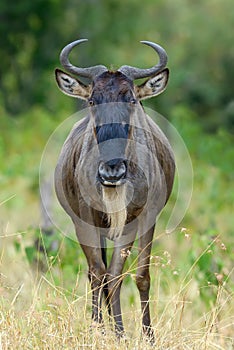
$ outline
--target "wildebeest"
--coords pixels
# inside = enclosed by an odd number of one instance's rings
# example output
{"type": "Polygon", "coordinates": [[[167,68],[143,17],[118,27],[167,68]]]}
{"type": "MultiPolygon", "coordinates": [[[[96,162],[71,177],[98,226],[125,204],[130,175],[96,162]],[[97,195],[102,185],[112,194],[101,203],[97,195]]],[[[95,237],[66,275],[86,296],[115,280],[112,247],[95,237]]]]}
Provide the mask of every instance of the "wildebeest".
{"type": "Polygon", "coordinates": [[[141,42],[155,49],[160,62],[151,68],[143,69],[123,65],[116,71],[111,71],[101,65],[85,68],[76,67],[70,63],[68,56],[73,48],[87,39],[71,42],[61,51],[60,62],[67,71],[75,76],[89,78],[92,83],[85,83],[59,69],[56,69],[56,78],[59,88],[66,94],[87,101],[87,116],[75,124],[63,146],[55,172],[55,186],[58,199],[73,221],[78,239],[87,259],[89,267],[89,275],[92,291],[92,319],[95,324],[102,324],[102,298],[104,294],[110,306],[110,311],[114,320],[116,333],[120,336],[124,332],[120,302],[120,290],[123,278],[123,267],[138,233],[138,266],[136,276],[136,282],[141,300],[143,332],[153,339],[153,333],[150,319],[149,300],[150,279],[149,270],[150,255],[156,217],[165,205],[170,195],[173,184],[175,167],[173,152],[167,139],[160,129],[145,112],[140,101],[160,94],[167,85],[169,71],[166,67],[167,55],[164,49],[155,43],[146,41],[141,42]],[[107,239],[113,240],[114,246],[111,261],[107,264],[105,244],[107,239]],[[134,80],[149,77],[142,85],[134,85],[134,80]]]}

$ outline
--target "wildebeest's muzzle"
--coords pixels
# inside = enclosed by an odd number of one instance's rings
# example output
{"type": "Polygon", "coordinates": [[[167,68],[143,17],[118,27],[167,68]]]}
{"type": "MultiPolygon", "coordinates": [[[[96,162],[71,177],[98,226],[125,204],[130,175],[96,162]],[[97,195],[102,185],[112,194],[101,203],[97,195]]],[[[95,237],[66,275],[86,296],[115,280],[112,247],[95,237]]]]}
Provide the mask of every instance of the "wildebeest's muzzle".
{"type": "Polygon", "coordinates": [[[96,127],[97,139],[99,147],[100,156],[100,160],[98,168],[98,178],[103,185],[110,186],[114,186],[121,185],[124,181],[127,171],[127,163],[125,160],[125,152],[128,135],[128,131],[129,127],[128,124],[118,123],[110,123],[100,126],[96,127]]]}
{"type": "Polygon", "coordinates": [[[98,169],[98,174],[100,181],[103,185],[110,186],[115,186],[120,185],[125,181],[123,181],[126,175],[127,169],[127,165],[125,160],[121,159],[112,159],[106,162],[102,161],[100,161],[98,169]]]}
{"type": "Polygon", "coordinates": [[[95,123],[95,132],[99,150],[99,160],[97,174],[97,178],[103,186],[117,186],[123,184],[127,173],[127,163],[125,154],[126,150],[126,147],[129,135],[130,113],[129,103],[106,103],[93,107],[93,112],[95,123]]]}

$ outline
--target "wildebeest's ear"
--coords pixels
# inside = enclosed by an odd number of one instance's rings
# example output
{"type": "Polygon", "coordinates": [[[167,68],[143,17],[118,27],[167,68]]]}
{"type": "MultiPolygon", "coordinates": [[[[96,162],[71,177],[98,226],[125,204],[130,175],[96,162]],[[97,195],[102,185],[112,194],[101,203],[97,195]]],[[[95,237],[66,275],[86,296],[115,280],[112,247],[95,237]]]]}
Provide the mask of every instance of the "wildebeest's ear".
{"type": "Polygon", "coordinates": [[[169,75],[169,69],[167,68],[162,71],[153,77],[152,77],[145,82],[141,85],[139,86],[135,86],[135,91],[137,99],[141,100],[153,97],[154,96],[158,95],[165,90],[168,81],[169,75]]]}
{"type": "Polygon", "coordinates": [[[78,80],[68,74],[57,68],[55,71],[55,75],[57,83],[62,92],[70,96],[86,100],[89,98],[91,91],[91,87],[92,86],[88,85],[87,86],[78,80]]]}

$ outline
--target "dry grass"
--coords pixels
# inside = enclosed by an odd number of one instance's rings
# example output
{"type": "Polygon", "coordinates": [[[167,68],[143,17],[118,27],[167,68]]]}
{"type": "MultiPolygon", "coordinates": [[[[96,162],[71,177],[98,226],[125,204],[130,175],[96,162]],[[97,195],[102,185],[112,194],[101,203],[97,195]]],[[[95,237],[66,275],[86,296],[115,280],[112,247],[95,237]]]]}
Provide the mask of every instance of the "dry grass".
{"type": "MultiPolygon", "coordinates": [[[[157,273],[157,277],[152,279],[151,296],[152,294],[151,306],[156,337],[156,343],[153,347],[141,336],[140,311],[136,288],[133,292],[134,297],[134,303],[129,303],[128,292],[135,287],[133,281],[127,286],[123,286],[122,297],[124,323],[126,330],[126,337],[118,342],[113,332],[107,316],[105,314],[105,326],[106,332],[105,336],[100,329],[90,330],[90,316],[91,294],[86,277],[78,277],[72,292],[68,292],[66,287],[56,286],[50,271],[45,275],[41,275],[37,270],[30,267],[22,254],[20,255],[15,252],[10,238],[3,238],[0,253],[0,350],[17,349],[51,349],[120,349],[179,349],[199,350],[218,349],[229,350],[234,349],[234,323],[232,293],[220,284],[217,288],[216,304],[211,306],[209,311],[203,314],[199,297],[196,293],[196,286],[192,279],[184,281],[182,284],[176,285],[171,282],[169,293],[165,297],[160,288],[160,272],[157,273]]],[[[131,267],[126,273],[131,276],[131,267]]]]}

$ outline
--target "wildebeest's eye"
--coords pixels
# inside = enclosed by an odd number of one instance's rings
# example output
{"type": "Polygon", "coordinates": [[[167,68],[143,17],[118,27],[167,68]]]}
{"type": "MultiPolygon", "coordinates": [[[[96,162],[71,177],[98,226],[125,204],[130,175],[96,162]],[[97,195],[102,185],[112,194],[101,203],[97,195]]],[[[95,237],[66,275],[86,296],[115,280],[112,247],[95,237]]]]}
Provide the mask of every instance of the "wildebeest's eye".
{"type": "Polygon", "coordinates": [[[133,106],[134,105],[137,103],[137,100],[133,98],[130,100],[130,102],[133,106]]]}
{"type": "Polygon", "coordinates": [[[91,98],[88,102],[89,104],[89,106],[94,106],[94,102],[91,98]]]}

